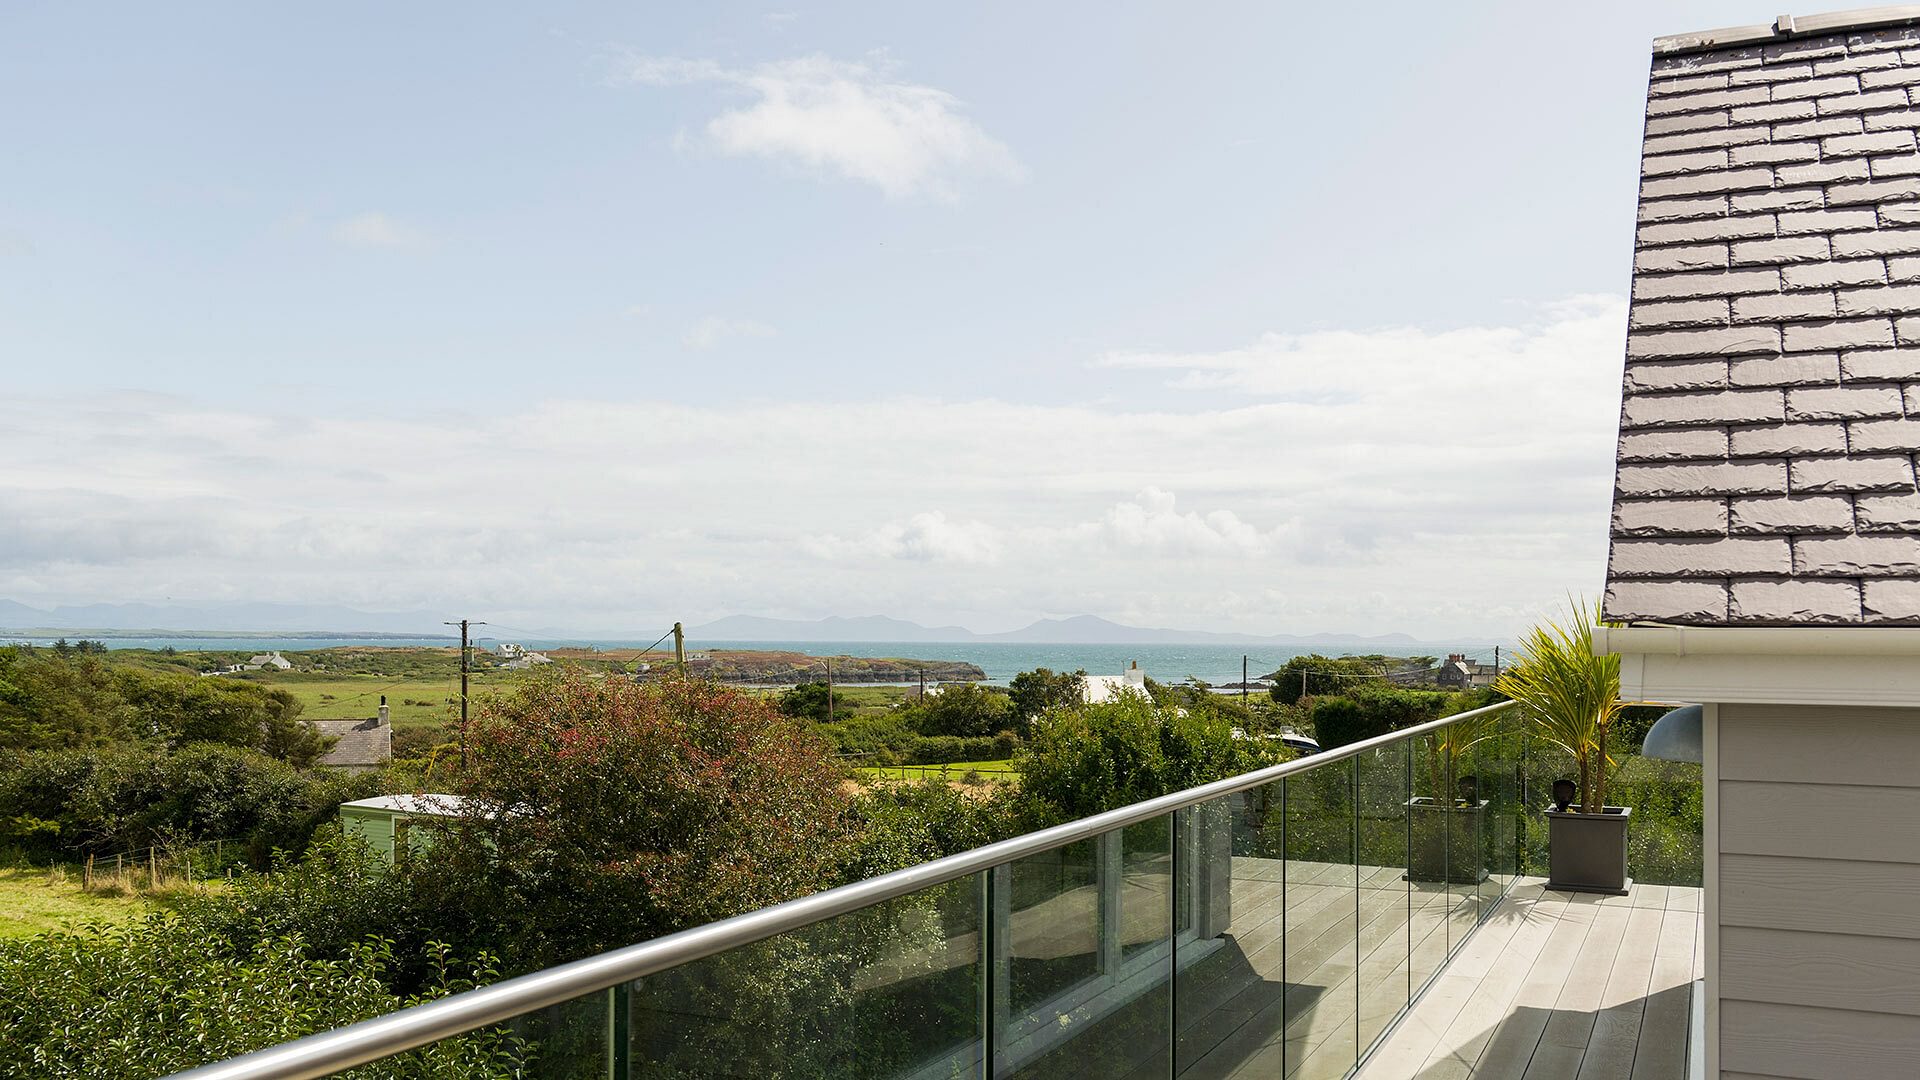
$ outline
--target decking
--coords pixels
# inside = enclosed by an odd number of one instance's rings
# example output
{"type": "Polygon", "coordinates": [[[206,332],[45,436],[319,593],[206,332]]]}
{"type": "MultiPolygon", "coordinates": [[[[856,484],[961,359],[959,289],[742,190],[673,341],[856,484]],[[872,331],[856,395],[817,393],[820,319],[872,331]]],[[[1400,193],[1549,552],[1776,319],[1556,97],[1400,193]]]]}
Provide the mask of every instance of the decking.
{"type": "Polygon", "coordinates": [[[1685,1080],[1693,987],[1702,974],[1701,889],[1638,884],[1628,898],[1548,892],[1539,878],[1523,878],[1357,1075],[1370,1080],[1685,1080]]]}

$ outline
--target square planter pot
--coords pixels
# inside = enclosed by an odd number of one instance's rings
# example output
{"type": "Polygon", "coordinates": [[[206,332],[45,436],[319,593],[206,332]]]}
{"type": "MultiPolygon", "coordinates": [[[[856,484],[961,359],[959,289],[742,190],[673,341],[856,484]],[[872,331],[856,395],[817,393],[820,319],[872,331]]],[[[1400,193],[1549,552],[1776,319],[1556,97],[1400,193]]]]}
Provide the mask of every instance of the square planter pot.
{"type": "Polygon", "coordinates": [[[1554,890],[1626,895],[1633,884],[1627,876],[1627,830],[1631,807],[1606,806],[1597,814],[1545,810],[1549,823],[1549,857],[1550,879],[1546,887],[1554,890]]]}
{"type": "Polygon", "coordinates": [[[1408,881],[1478,884],[1489,876],[1485,864],[1485,810],[1490,800],[1444,806],[1427,796],[1412,798],[1405,804],[1409,815],[1408,881]]]}

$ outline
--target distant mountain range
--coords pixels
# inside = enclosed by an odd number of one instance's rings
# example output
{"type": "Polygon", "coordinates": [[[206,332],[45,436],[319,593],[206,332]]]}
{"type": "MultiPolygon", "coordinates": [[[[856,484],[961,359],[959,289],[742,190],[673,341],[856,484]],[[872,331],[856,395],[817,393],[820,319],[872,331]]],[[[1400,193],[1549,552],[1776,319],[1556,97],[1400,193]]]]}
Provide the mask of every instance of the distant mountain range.
{"type": "Polygon", "coordinates": [[[790,620],[734,615],[687,630],[694,641],[889,642],[1080,644],[1230,644],[1295,645],[1318,644],[1398,646],[1418,643],[1416,639],[1406,634],[1371,636],[1336,634],[1270,636],[1127,626],[1094,616],[1083,615],[1068,618],[1039,620],[1021,629],[983,635],[958,626],[926,627],[913,622],[881,616],[833,617],[816,620],[790,620]]]}
{"type": "MultiPolygon", "coordinates": [[[[1375,636],[1332,634],[1270,636],[1128,626],[1090,615],[1040,620],[1018,630],[983,634],[953,625],[931,627],[887,616],[831,617],[814,620],[794,620],[735,615],[687,629],[694,642],[1005,643],[1095,645],[1161,644],[1327,645],[1398,647],[1420,643],[1406,633],[1375,636]]],[[[0,632],[50,631],[120,637],[273,633],[287,635],[445,637],[451,633],[438,616],[425,612],[374,613],[341,606],[280,603],[246,603],[206,606],[140,603],[61,606],[43,609],[0,598],[0,632]]],[[[554,632],[554,638],[578,636],[554,632]]]]}

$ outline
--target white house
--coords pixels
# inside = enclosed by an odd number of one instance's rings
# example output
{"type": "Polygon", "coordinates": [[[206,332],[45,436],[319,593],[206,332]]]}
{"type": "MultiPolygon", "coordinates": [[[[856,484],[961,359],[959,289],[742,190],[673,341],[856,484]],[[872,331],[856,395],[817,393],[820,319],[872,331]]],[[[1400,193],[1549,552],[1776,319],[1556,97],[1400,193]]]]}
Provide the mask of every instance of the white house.
{"type": "Polygon", "coordinates": [[[1136,660],[1123,674],[1118,676],[1086,675],[1081,676],[1083,701],[1087,704],[1099,704],[1119,700],[1122,694],[1130,692],[1146,697],[1146,673],[1139,668],[1136,660]]]}
{"type": "Polygon", "coordinates": [[[264,669],[283,670],[289,670],[294,666],[277,651],[267,653],[257,654],[250,658],[242,667],[247,670],[260,670],[264,669]]]}

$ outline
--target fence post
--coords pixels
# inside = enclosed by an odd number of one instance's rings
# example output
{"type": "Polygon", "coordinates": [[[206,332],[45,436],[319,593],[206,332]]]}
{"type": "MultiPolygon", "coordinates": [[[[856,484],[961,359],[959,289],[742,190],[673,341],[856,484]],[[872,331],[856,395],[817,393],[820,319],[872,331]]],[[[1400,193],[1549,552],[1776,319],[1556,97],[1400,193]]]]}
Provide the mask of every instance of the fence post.
{"type": "Polygon", "coordinates": [[[93,868],[95,856],[89,852],[84,867],[84,879],[83,888],[91,890],[93,882],[93,868]]]}

